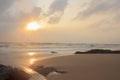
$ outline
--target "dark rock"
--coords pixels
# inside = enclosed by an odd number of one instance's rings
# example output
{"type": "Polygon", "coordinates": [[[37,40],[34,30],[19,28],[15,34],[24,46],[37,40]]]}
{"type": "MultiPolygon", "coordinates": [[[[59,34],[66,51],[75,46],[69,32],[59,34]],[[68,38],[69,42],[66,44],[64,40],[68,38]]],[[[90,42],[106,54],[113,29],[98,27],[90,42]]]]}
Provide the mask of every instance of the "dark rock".
{"type": "Polygon", "coordinates": [[[57,69],[53,67],[49,67],[39,66],[31,66],[32,69],[41,74],[44,76],[50,75],[48,74],[52,72],[63,73],[61,74],[66,73],[68,72],[64,71],[58,70],[57,69]]]}
{"type": "Polygon", "coordinates": [[[37,72],[45,76],[46,76],[50,73],[54,71],[56,71],[56,69],[52,67],[48,67],[40,66],[32,66],[31,68],[37,72]]]}
{"type": "Polygon", "coordinates": [[[105,49],[107,50],[103,49],[91,49],[93,50],[89,50],[85,52],[82,52],[78,51],[74,53],[77,54],[120,54],[120,50],[114,50],[116,51],[109,50],[105,49]]]}
{"type": "Polygon", "coordinates": [[[17,68],[13,68],[11,72],[10,73],[9,78],[6,80],[30,80],[28,79],[32,76],[28,74],[22,70],[17,68]]]}
{"type": "Polygon", "coordinates": [[[77,51],[77,52],[74,53],[76,54],[83,54],[84,52],[77,51]]]}
{"type": "MultiPolygon", "coordinates": [[[[30,75],[23,71],[22,69],[16,68],[9,66],[1,65],[0,63],[0,80],[29,80],[32,75],[30,75]]],[[[37,66],[36,66],[30,66],[30,68],[43,75],[44,76],[50,75],[48,74],[52,72],[63,73],[67,73],[65,71],[61,71],[60,69],[59,72],[56,68],[52,67],[37,66]]]]}
{"type": "Polygon", "coordinates": [[[93,50],[89,50],[85,53],[112,53],[112,51],[110,50],[98,49],[91,49],[93,50]]]}
{"type": "Polygon", "coordinates": [[[0,65],[0,80],[7,80],[9,77],[10,73],[12,70],[12,68],[8,66],[0,65]]]}
{"type": "Polygon", "coordinates": [[[26,73],[22,70],[17,68],[14,68],[10,66],[1,65],[0,63],[0,80],[30,80],[28,79],[32,76],[26,73]]]}
{"type": "Polygon", "coordinates": [[[120,50],[117,50],[112,52],[116,53],[120,54],[120,50]]]}
{"type": "Polygon", "coordinates": [[[57,53],[59,52],[51,51],[51,53],[57,53]]]}

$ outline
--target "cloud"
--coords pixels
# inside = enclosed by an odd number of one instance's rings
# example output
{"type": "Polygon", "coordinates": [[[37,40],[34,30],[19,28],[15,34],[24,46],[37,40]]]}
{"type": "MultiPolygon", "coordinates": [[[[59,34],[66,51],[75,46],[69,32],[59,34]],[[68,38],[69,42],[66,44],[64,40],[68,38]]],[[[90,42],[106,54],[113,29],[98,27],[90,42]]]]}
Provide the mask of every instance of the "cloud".
{"type": "Polygon", "coordinates": [[[50,5],[48,14],[47,14],[49,17],[49,21],[47,22],[52,23],[58,23],[63,15],[64,14],[64,10],[65,10],[68,4],[68,0],[54,0],[52,4],[50,5]]]}
{"type": "Polygon", "coordinates": [[[8,9],[9,9],[9,7],[13,4],[15,0],[0,0],[0,14],[1,14],[8,9]]]}
{"type": "Polygon", "coordinates": [[[44,18],[40,18],[42,17],[40,16],[44,16],[45,19],[46,17],[48,19],[48,23],[53,23],[51,24],[57,23],[59,22],[64,13],[64,11],[67,5],[67,1],[69,0],[54,0],[52,4],[50,5],[49,10],[46,14],[48,15],[45,16],[43,14],[44,13],[41,8],[36,6],[36,5],[31,4],[29,1],[25,0],[18,1],[16,0],[0,0],[0,13],[1,11],[0,16],[0,27],[13,27],[13,28],[15,27],[16,28],[20,26],[25,24],[25,21],[29,21],[28,22],[32,20],[38,20],[38,21],[44,18]]]}
{"type": "Polygon", "coordinates": [[[42,10],[41,8],[36,6],[36,5],[31,4],[29,0],[0,0],[0,37],[1,37],[0,41],[4,41],[6,40],[10,41],[11,39],[11,41],[17,39],[15,40],[20,40],[18,39],[25,35],[22,29],[26,26],[27,22],[34,20],[40,20],[40,15],[42,14],[42,10]]]}
{"type": "Polygon", "coordinates": [[[120,22],[119,24],[120,16],[119,17],[120,12],[120,9],[119,0],[92,0],[91,2],[86,5],[85,4],[85,8],[86,6],[88,7],[84,10],[79,12],[75,18],[77,20],[82,21],[88,23],[86,22],[91,22],[91,25],[87,25],[91,28],[95,28],[94,29],[96,28],[98,30],[103,30],[110,31],[114,30],[119,29],[120,22]]]}
{"type": "Polygon", "coordinates": [[[90,16],[94,15],[103,14],[107,13],[110,14],[109,12],[114,11],[112,12],[116,12],[120,11],[120,9],[119,0],[110,0],[112,1],[108,0],[92,0],[91,2],[84,6],[89,6],[83,11],[79,12],[79,13],[76,17],[77,19],[90,17],[90,16]]]}
{"type": "Polygon", "coordinates": [[[0,0],[0,3],[1,4],[1,2],[4,2],[2,4],[4,4],[4,5],[0,5],[0,8],[0,12],[1,10],[3,14],[0,14],[0,27],[17,27],[23,24],[24,21],[25,23],[25,20],[33,20],[31,19],[36,20],[38,20],[40,15],[42,11],[40,7],[33,6],[29,4],[29,1],[28,3],[23,1],[23,0],[22,1],[18,1],[14,2],[16,0],[0,0]],[[18,6],[18,3],[21,4],[23,4],[18,6]],[[25,6],[23,6],[24,3],[25,6]],[[4,8],[1,8],[2,7],[4,8]]]}
{"type": "Polygon", "coordinates": [[[50,15],[55,13],[56,12],[60,12],[58,11],[63,12],[64,12],[65,7],[66,9],[67,3],[68,0],[54,0],[54,1],[49,8],[49,13],[50,15]]]}
{"type": "Polygon", "coordinates": [[[27,22],[35,20],[38,21],[40,20],[40,16],[42,12],[42,9],[39,7],[33,7],[30,12],[24,13],[23,11],[20,16],[19,14],[19,19],[21,19],[21,21],[25,22],[23,21],[29,21],[27,22]]]}
{"type": "Polygon", "coordinates": [[[42,13],[42,9],[39,7],[34,7],[32,11],[32,14],[36,16],[37,17],[42,13]]]}

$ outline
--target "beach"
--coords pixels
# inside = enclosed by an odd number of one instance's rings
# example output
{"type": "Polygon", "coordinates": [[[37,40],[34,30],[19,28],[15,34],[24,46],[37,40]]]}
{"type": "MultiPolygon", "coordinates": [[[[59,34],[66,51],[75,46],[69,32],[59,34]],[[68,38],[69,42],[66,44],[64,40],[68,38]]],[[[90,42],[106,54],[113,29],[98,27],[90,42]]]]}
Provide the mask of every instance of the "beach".
{"type": "Polygon", "coordinates": [[[51,57],[44,59],[36,61],[31,65],[27,67],[26,66],[23,68],[14,67],[10,66],[0,65],[0,71],[1,77],[0,75],[0,80],[35,80],[120,80],[120,54],[87,54],[83,53],[85,54],[78,54],[68,55],[53,57],[51,57]]]}
{"type": "Polygon", "coordinates": [[[14,43],[6,43],[4,44],[0,44],[1,45],[0,50],[0,80],[120,80],[120,45],[106,44],[91,44],[60,44],[55,43],[53,44],[41,44],[35,43],[37,44],[33,44],[21,43],[22,44],[14,43]],[[32,72],[32,76],[31,74],[32,72]]]}
{"type": "Polygon", "coordinates": [[[0,80],[120,80],[120,37],[118,36],[120,33],[120,0],[0,0],[0,80]]]}
{"type": "Polygon", "coordinates": [[[48,75],[47,77],[47,80],[120,80],[120,55],[118,54],[91,54],[93,55],[89,54],[82,54],[80,55],[74,55],[58,57],[42,60],[41,61],[37,61],[34,65],[35,66],[39,66],[43,65],[49,67],[53,67],[60,71],[63,71],[67,73],[52,75],[48,75]]]}

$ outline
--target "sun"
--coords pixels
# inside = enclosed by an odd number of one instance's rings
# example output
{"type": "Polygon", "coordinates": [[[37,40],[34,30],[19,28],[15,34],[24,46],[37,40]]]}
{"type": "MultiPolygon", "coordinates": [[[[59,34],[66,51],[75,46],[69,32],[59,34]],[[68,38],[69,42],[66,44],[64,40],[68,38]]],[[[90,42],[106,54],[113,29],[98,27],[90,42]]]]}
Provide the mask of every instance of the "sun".
{"type": "Polygon", "coordinates": [[[27,24],[26,30],[32,31],[36,31],[42,27],[39,23],[35,21],[36,22],[31,22],[27,24]]]}

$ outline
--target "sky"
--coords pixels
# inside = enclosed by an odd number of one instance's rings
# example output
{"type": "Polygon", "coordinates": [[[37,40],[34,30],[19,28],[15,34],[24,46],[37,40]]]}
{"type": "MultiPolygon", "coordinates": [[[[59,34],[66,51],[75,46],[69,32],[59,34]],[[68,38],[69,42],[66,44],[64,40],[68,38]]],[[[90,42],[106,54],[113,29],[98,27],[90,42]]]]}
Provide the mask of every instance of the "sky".
{"type": "Polygon", "coordinates": [[[38,42],[43,43],[47,42],[56,43],[93,43],[120,44],[120,36],[119,38],[120,30],[120,9],[119,0],[0,0],[0,42],[38,42]],[[40,25],[41,23],[42,28],[36,31],[26,31],[25,29],[27,24],[33,21],[37,21],[40,25]]]}

